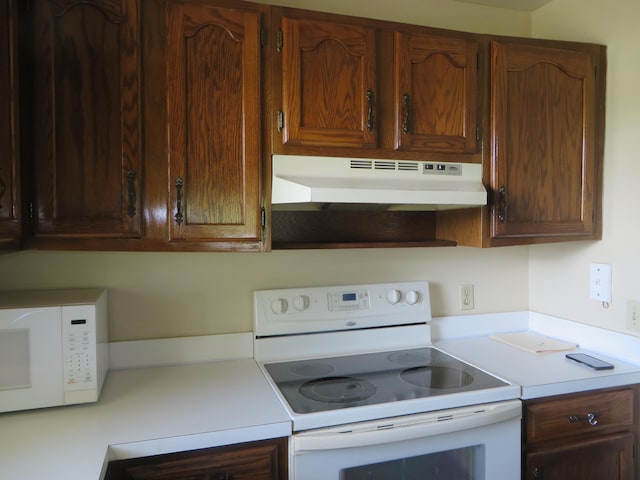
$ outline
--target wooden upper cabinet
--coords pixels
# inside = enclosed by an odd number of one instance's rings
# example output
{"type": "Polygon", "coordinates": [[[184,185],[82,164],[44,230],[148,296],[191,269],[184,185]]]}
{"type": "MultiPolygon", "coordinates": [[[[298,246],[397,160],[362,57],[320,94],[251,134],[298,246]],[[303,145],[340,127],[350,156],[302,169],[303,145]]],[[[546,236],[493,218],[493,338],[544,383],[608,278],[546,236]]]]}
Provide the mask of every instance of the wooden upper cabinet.
{"type": "Polygon", "coordinates": [[[282,56],[282,112],[278,128],[282,134],[282,142],[286,145],[373,148],[377,146],[376,38],[374,29],[362,26],[315,19],[289,18],[285,16],[281,22],[281,42],[277,47],[282,56]]]}
{"type": "Polygon", "coordinates": [[[34,233],[38,237],[86,238],[141,237],[141,153],[139,0],[40,0],[31,3],[33,54],[33,130],[32,134],[36,195],[33,208],[35,218],[34,233]]]}
{"type": "Polygon", "coordinates": [[[601,150],[604,80],[599,80],[598,75],[604,76],[604,67],[598,64],[598,55],[584,47],[554,46],[496,41],[492,45],[491,118],[492,122],[491,165],[491,184],[493,195],[491,234],[493,238],[527,237],[553,239],[600,238],[601,150]]]}
{"type": "Polygon", "coordinates": [[[0,0],[0,249],[14,249],[19,248],[21,240],[20,175],[18,125],[18,103],[17,20],[17,0],[0,0]]]}
{"type": "Polygon", "coordinates": [[[260,188],[261,162],[260,92],[261,64],[260,40],[261,18],[259,12],[242,9],[224,8],[198,3],[171,1],[168,5],[166,56],[167,86],[167,111],[169,138],[169,197],[168,216],[170,241],[261,240],[260,188]]]}
{"type": "Polygon", "coordinates": [[[479,131],[478,108],[478,42],[462,37],[402,32],[396,32],[394,44],[395,84],[395,148],[401,150],[434,151],[457,153],[472,153],[478,150],[479,139],[476,138],[479,131]]]}

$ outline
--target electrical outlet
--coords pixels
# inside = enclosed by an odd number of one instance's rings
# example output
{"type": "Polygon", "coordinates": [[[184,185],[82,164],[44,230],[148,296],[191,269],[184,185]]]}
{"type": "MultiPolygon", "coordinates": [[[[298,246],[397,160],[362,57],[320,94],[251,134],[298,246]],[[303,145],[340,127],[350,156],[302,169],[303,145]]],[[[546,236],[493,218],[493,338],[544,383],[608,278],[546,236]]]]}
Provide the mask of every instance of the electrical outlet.
{"type": "Polygon", "coordinates": [[[631,300],[627,300],[627,307],[626,311],[627,327],[629,330],[640,331],[640,302],[631,300]]]}
{"type": "Polygon", "coordinates": [[[460,303],[460,310],[474,310],[474,286],[471,284],[463,284],[465,285],[460,285],[459,289],[460,299],[459,297],[460,303]]]}

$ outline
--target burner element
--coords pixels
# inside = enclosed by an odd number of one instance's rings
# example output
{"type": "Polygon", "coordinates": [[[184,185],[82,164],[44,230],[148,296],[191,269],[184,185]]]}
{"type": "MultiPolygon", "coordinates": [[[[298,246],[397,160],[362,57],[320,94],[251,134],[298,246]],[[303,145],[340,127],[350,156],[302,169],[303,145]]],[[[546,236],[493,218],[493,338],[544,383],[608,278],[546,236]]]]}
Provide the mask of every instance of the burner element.
{"type": "Polygon", "coordinates": [[[354,377],[326,377],[312,380],[311,380],[300,386],[299,391],[305,397],[316,401],[328,403],[350,403],[359,402],[368,399],[376,393],[376,387],[368,381],[354,377]]]}
{"type": "Polygon", "coordinates": [[[425,388],[447,389],[452,388],[460,388],[469,385],[474,381],[474,377],[470,374],[460,369],[440,366],[420,366],[403,370],[400,375],[403,380],[413,385],[425,388]]]}

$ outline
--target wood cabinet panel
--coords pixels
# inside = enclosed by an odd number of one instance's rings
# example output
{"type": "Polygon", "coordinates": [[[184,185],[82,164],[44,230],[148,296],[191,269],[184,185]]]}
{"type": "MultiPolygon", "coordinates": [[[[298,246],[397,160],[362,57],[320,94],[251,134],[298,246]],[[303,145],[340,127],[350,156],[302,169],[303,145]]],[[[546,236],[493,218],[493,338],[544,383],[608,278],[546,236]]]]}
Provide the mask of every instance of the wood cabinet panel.
{"type": "Polygon", "coordinates": [[[597,210],[598,169],[596,157],[596,75],[592,56],[585,51],[503,42],[492,42],[492,184],[495,195],[492,235],[498,237],[569,235],[595,238],[597,231],[597,210]]]}
{"type": "Polygon", "coordinates": [[[606,47],[600,45],[513,38],[494,38],[491,42],[489,134],[485,136],[485,182],[489,192],[488,206],[470,213],[462,210],[438,213],[437,231],[440,238],[455,238],[461,245],[486,247],[600,239],[602,235],[602,183],[606,82],[606,47]]]}
{"type": "Polygon", "coordinates": [[[320,20],[283,17],[281,22],[282,34],[282,91],[283,105],[282,142],[287,145],[375,148],[377,144],[376,111],[376,47],[375,30],[357,25],[352,25],[320,20]]]}
{"type": "Polygon", "coordinates": [[[625,389],[606,392],[597,392],[578,395],[535,403],[529,403],[525,405],[525,421],[526,442],[537,442],[578,435],[589,435],[600,434],[603,430],[632,428],[634,421],[634,395],[632,389],[625,389]],[[588,421],[588,414],[594,415],[595,426],[588,421]]]}
{"type": "Polygon", "coordinates": [[[527,454],[525,458],[525,471],[523,475],[524,480],[634,480],[633,470],[634,440],[632,433],[622,433],[578,442],[567,445],[555,446],[549,449],[527,454]]]}
{"type": "Polygon", "coordinates": [[[240,9],[224,8],[198,3],[168,2],[167,57],[167,100],[169,132],[169,238],[173,241],[261,240],[260,198],[261,153],[260,102],[261,67],[260,36],[260,13],[240,9]]]}
{"type": "Polygon", "coordinates": [[[476,134],[479,128],[478,109],[478,44],[476,40],[443,35],[396,32],[394,57],[395,73],[395,148],[403,150],[434,151],[470,153],[477,151],[476,134]]]}
{"type": "Polygon", "coordinates": [[[18,93],[18,61],[17,34],[18,24],[16,0],[0,0],[0,250],[20,248],[21,240],[21,208],[20,167],[18,93]]]}
{"type": "Polygon", "coordinates": [[[106,475],[106,480],[209,480],[213,479],[246,480],[287,480],[287,439],[276,439],[257,442],[149,457],[111,462],[106,475]]]}
{"type": "Polygon", "coordinates": [[[93,237],[139,237],[141,233],[141,206],[140,197],[142,166],[140,146],[141,126],[140,104],[139,0],[44,0],[32,3],[33,35],[34,107],[33,142],[36,195],[34,207],[36,236],[93,237]]]}

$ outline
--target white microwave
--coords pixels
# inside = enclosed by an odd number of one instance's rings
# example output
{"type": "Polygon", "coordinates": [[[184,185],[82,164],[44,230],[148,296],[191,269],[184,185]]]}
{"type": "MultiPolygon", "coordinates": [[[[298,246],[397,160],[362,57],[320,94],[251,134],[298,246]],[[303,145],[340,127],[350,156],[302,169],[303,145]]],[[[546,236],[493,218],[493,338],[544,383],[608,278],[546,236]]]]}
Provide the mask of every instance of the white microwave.
{"type": "Polygon", "coordinates": [[[103,289],[61,290],[0,292],[0,412],[5,412],[92,402],[98,400],[108,367],[107,292],[103,289]]]}

